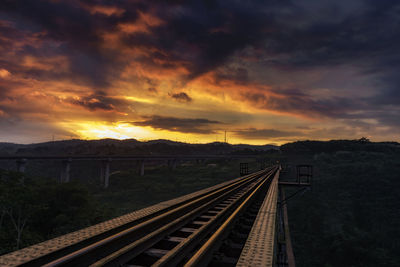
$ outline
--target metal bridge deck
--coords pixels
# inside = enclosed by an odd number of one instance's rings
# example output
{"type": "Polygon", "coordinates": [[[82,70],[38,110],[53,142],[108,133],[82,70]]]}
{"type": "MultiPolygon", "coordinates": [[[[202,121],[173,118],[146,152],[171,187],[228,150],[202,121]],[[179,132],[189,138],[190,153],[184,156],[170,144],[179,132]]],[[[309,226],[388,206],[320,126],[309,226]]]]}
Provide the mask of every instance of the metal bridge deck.
{"type": "Polygon", "coordinates": [[[278,186],[279,171],[277,171],[271,183],[270,187],[256,218],[236,266],[242,267],[255,266],[273,266],[274,259],[275,239],[276,214],[277,210],[278,186]]]}

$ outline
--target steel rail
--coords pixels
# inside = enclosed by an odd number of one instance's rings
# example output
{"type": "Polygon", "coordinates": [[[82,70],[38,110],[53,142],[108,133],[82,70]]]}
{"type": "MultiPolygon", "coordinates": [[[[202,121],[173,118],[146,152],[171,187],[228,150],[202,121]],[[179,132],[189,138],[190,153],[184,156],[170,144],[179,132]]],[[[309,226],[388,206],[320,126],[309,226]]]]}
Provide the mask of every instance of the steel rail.
{"type": "Polygon", "coordinates": [[[212,254],[223,238],[231,228],[236,220],[243,212],[249,205],[251,201],[255,198],[257,193],[268,180],[265,180],[257,186],[256,190],[253,191],[240,205],[218,229],[207,241],[184,265],[186,267],[201,266],[205,266],[212,256],[212,254]]]}
{"type": "Polygon", "coordinates": [[[249,195],[256,195],[263,186],[268,183],[271,178],[274,174],[275,170],[273,169],[263,177],[260,181],[256,183],[244,194],[237,200],[231,204],[214,218],[210,220],[208,224],[203,225],[198,231],[194,233],[183,242],[181,243],[151,266],[157,267],[166,266],[174,266],[178,264],[195,246],[199,244],[199,241],[204,239],[209,233],[213,231],[222,223],[226,220],[230,218],[235,213],[235,209],[242,203],[247,200],[249,195]]]}
{"type": "Polygon", "coordinates": [[[114,235],[125,230],[157,216],[179,207],[194,200],[207,195],[228,186],[250,177],[261,174],[265,170],[263,170],[238,178],[220,187],[218,187],[210,191],[188,198],[183,201],[161,209],[157,211],[139,218],[133,220],[101,233],[95,235],[87,239],[82,240],[74,244],[61,248],[50,253],[31,260],[20,265],[23,266],[41,266],[48,263],[77,251],[90,245],[106,238],[114,235]]]}
{"type": "MultiPolygon", "coordinates": [[[[102,259],[91,265],[91,267],[106,266],[120,266],[128,262],[146,250],[153,246],[167,236],[183,227],[186,224],[194,220],[211,208],[220,203],[239,190],[239,188],[235,188],[230,191],[214,199],[198,208],[168,224],[154,232],[134,242],[110,255],[109,255],[102,259]]],[[[194,240],[198,240],[199,236],[206,234],[207,230],[211,230],[211,226],[222,220],[223,216],[222,215],[228,212],[236,202],[240,202],[240,198],[238,198],[219,214],[217,215],[216,220],[212,220],[199,229],[186,240],[191,240],[192,244],[194,240]],[[204,226],[208,225],[208,227],[204,226]]],[[[175,265],[181,258],[177,257],[175,252],[177,248],[176,247],[170,251],[174,257],[169,257],[168,266],[175,265]],[[170,260],[174,258],[173,262],[170,260]]],[[[271,175],[273,170],[268,171],[262,176],[254,181],[250,181],[250,187],[259,180],[271,175]]],[[[184,245],[185,251],[179,250],[177,253],[184,253],[189,251],[193,246],[184,245]]],[[[246,187],[246,192],[252,191],[250,189],[249,191],[246,187]]],[[[182,242],[187,244],[189,242],[182,242]]],[[[243,196],[246,193],[242,193],[243,196]]],[[[178,245],[179,247],[182,243],[178,245]]]]}
{"type": "Polygon", "coordinates": [[[267,170],[263,170],[247,176],[243,179],[236,181],[216,190],[201,196],[173,209],[131,227],[111,236],[107,237],[88,246],[78,250],[46,264],[43,266],[87,266],[100,259],[104,255],[108,255],[123,247],[128,245],[137,240],[144,237],[148,233],[156,230],[167,223],[185,215],[194,209],[200,206],[234,188],[240,186],[260,177],[267,170]]]}

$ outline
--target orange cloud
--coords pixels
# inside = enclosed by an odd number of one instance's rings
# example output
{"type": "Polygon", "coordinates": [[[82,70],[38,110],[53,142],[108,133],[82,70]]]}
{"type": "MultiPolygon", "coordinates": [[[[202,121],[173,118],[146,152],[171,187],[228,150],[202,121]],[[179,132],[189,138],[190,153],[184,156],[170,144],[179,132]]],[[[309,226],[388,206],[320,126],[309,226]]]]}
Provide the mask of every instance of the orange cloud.
{"type": "Polygon", "coordinates": [[[63,72],[68,71],[69,66],[69,62],[67,58],[65,56],[45,57],[36,57],[29,55],[27,55],[22,59],[21,66],[25,67],[30,68],[48,71],[52,70],[56,72],[63,72]]]}
{"type": "Polygon", "coordinates": [[[118,24],[118,27],[121,32],[129,34],[140,32],[145,33],[150,33],[152,27],[156,27],[162,25],[163,21],[159,18],[155,16],[150,13],[146,13],[142,12],[139,11],[139,17],[136,21],[132,22],[126,22],[118,24]]]}
{"type": "Polygon", "coordinates": [[[7,78],[12,75],[11,74],[8,70],[7,70],[3,68],[1,69],[0,70],[0,78],[6,79],[7,78]]]}
{"type": "Polygon", "coordinates": [[[92,14],[100,14],[108,16],[120,16],[126,11],[122,8],[121,8],[114,6],[96,5],[87,5],[83,3],[82,2],[82,6],[86,9],[92,14]]]}
{"type": "MultiPolygon", "coordinates": [[[[40,129],[51,129],[55,124],[63,134],[73,131],[74,125],[82,131],[75,134],[91,138],[129,136],[130,127],[123,122],[137,122],[144,118],[154,118],[142,124],[149,132],[149,136],[172,138],[176,135],[183,138],[188,127],[166,127],[160,117],[170,117],[166,122],[179,123],[217,121],[231,130],[234,141],[266,137],[271,139],[298,138],[297,132],[316,134],[312,131],[292,129],[300,124],[327,123],[326,129],[330,129],[329,122],[339,124],[346,120],[364,119],[359,125],[370,125],[366,118],[375,118],[377,126],[398,126],[398,112],[393,104],[398,94],[387,89],[371,102],[371,96],[379,95],[371,84],[368,97],[358,98],[360,90],[356,86],[351,95],[342,96],[354,87],[354,78],[359,73],[359,69],[351,73],[346,70],[334,73],[344,81],[339,83],[331,78],[322,84],[320,64],[329,66],[324,70],[332,76],[331,69],[339,69],[335,64],[353,63],[354,55],[366,56],[368,64],[380,60],[370,59],[371,51],[376,57],[382,53],[374,50],[360,50],[359,40],[351,45],[328,31],[321,37],[307,27],[308,22],[299,28],[297,21],[285,19],[291,7],[289,2],[271,9],[261,3],[254,4],[260,9],[241,8],[243,3],[226,4],[221,2],[223,9],[205,13],[211,8],[196,2],[172,3],[165,1],[110,1],[102,5],[97,1],[44,1],[26,0],[24,5],[13,4],[9,1],[1,2],[0,6],[7,20],[0,20],[0,123],[22,121],[33,129],[36,123],[44,122],[49,125],[40,129]],[[337,47],[349,49],[335,54],[337,47]],[[164,127],[149,128],[156,122],[164,127]],[[383,99],[388,91],[393,97],[383,99]],[[270,10],[272,17],[261,11],[270,10]],[[173,120],[171,114],[179,114],[173,120]],[[279,132],[274,127],[283,127],[279,132]],[[286,34],[280,34],[281,28],[286,34]]],[[[360,88],[369,82],[380,80],[374,76],[371,80],[359,78],[360,88]]],[[[214,141],[213,136],[203,136],[199,139],[214,141]]],[[[207,133],[220,134],[217,126],[207,133]]],[[[192,133],[188,137],[189,141],[198,138],[192,133]]],[[[395,74],[387,80],[397,81],[395,74]]],[[[383,63],[377,69],[392,65],[383,63]]],[[[384,58],[391,58],[393,51],[384,58]]]]}

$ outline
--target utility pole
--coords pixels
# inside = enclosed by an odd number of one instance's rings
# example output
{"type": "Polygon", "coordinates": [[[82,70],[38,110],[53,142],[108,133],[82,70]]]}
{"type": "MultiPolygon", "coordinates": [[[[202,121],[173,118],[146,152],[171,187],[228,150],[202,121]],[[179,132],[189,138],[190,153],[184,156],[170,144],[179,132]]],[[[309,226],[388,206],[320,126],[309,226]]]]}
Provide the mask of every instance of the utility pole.
{"type": "Polygon", "coordinates": [[[227,143],[226,133],[226,129],[225,131],[225,139],[224,137],[225,143],[227,143]]]}

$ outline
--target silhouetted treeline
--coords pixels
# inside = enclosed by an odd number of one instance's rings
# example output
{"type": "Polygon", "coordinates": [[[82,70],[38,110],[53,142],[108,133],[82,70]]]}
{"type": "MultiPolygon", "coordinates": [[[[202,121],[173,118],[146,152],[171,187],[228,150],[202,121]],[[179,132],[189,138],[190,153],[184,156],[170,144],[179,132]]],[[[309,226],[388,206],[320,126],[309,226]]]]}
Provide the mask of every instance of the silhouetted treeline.
{"type": "Polygon", "coordinates": [[[44,155],[48,156],[55,155],[141,155],[161,155],[182,154],[186,155],[191,154],[237,154],[243,150],[247,153],[258,153],[270,150],[278,150],[279,148],[273,145],[233,145],[225,143],[217,142],[206,144],[193,144],[170,141],[171,140],[157,140],[142,142],[133,139],[125,140],[104,139],[100,140],[71,140],[50,142],[26,145],[4,143],[0,143],[0,155],[7,156],[11,155],[30,156],[37,156],[44,155]]]}
{"type": "Polygon", "coordinates": [[[396,142],[370,142],[367,138],[363,138],[356,140],[342,140],[320,141],[299,141],[282,145],[280,148],[283,153],[288,154],[297,154],[299,153],[304,154],[326,153],[330,153],[338,151],[358,151],[381,152],[386,152],[391,153],[395,152],[400,153],[400,144],[396,142]]]}

